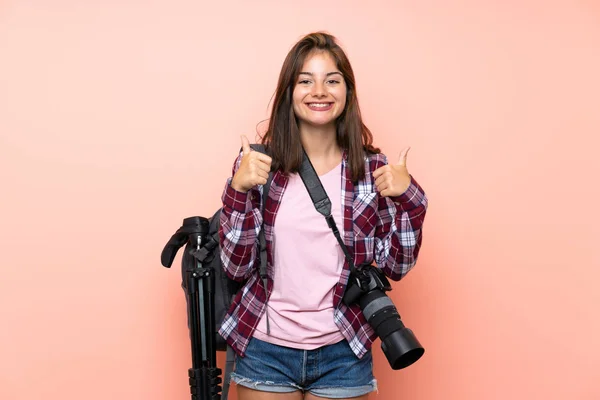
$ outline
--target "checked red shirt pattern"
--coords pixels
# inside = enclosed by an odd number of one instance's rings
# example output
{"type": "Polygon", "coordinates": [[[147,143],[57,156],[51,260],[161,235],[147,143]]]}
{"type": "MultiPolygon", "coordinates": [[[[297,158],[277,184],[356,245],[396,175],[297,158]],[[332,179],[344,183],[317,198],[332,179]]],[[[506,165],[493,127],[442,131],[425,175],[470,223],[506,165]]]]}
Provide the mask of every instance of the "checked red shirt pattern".
{"type": "MultiPolygon", "coordinates": [[[[243,356],[255,328],[266,309],[266,304],[273,285],[272,245],[274,221],[288,180],[283,173],[275,171],[263,215],[261,211],[262,186],[257,186],[246,193],[237,192],[230,185],[232,178],[228,178],[222,197],[223,206],[220,216],[220,247],[223,267],[230,278],[246,282],[235,298],[218,332],[239,355],[243,356]],[[267,294],[259,275],[259,266],[258,236],[261,228],[265,229],[268,259],[267,268],[267,294]]],[[[350,179],[347,157],[345,153],[342,160],[343,226],[338,228],[346,246],[354,258],[356,265],[374,261],[390,279],[397,281],[406,275],[416,264],[422,240],[422,228],[427,208],[427,197],[412,175],[410,187],[401,195],[393,198],[379,196],[372,174],[378,168],[388,164],[384,154],[370,154],[365,156],[365,178],[355,184],[350,179]]],[[[358,305],[347,306],[341,301],[349,278],[349,265],[346,261],[338,283],[334,289],[334,318],[335,322],[357,356],[361,358],[371,347],[377,336],[364,317],[358,305]]],[[[241,165],[241,152],[233,164],[232,177],[241,165]]]]}

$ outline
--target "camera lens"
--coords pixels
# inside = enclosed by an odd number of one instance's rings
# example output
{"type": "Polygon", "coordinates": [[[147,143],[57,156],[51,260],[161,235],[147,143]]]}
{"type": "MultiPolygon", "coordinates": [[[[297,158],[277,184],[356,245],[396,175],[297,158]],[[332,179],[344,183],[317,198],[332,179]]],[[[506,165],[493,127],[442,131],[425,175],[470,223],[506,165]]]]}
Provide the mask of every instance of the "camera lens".
{"type": "Polygon", "coordinates": [[[372,290],[361,297],[359,303],[365,317],[378,336],[381,340],[381,347],[391,367],[395,370],[404,368],[410,365],[416,361],[423,355],[424,349],[420,344],[411,330],[405,327],[396,308],[391,300],[383,291],[377,290],[372,290]]]}

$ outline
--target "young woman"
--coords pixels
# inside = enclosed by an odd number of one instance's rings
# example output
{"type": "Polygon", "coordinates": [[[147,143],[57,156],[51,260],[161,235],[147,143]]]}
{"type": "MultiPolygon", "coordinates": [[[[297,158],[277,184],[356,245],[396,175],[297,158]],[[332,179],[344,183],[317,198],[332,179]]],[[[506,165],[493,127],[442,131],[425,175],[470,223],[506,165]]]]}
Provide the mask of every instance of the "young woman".
{"type": "Polygon", "coordinates": [[[391,165],[373,144],[372,134],[362,121],[356,91],[354,74],[348,59],[332,35],[319,32],[306,35],[288,53],[281,70],[268,129],[261,141],[268,147],[269,156],[252,150],[246,137],[242,136],[242,150],[236,159],[222,197],[223,205],[220,221],[221,259],[230,278],[247,281],[225,318],[220,333],[236,351],[236,364],[232,379],[237,382],[239,400],[292,400],[326,398],[366,398],[376,387],[372,369],[371,344],[377,337],[356,303],[348,306],[341,301],[348,282],[350,270],[341,248],[324,217],[317,212],[298,172],[305,150],[332,202],[332,215],[346,245],[357,265],[374,261],[390,279],[399,280],[415,265],[422,239],[422,228],[427,206],[426,195],[406,167],[408,149],[402,150],[399,163],[391,165]],[[260,229],[265,231],[268,256],[268,275],[266,290],[259,274],[260,253],[257,244],[260,229]],[[262,191],[271,170],[274,176],[262,211],[262,191]]]}

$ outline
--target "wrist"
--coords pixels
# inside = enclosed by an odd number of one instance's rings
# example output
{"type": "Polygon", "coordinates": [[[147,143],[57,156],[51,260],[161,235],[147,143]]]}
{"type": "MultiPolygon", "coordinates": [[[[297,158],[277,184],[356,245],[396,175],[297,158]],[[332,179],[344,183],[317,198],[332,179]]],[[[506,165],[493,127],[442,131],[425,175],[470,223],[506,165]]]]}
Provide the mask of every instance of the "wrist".
{"type": "Polygon", "coordinates": [[[248,189],[246,189],[237,184],[238,183],[234,180],[232,180],[230,185],[232,189],[233,189],[238,192],[243,193],[247,193],[248,191],[248,189]]]}
{"type": "Polygon", "coordinates": [[[253,207],[252,203],[250,199],[249,191],[247,192],[237,190],[231,182],[225,186],[225,190],[222,197],[223,206],[240,213],[247,213],[251,211],[253,207]]]}

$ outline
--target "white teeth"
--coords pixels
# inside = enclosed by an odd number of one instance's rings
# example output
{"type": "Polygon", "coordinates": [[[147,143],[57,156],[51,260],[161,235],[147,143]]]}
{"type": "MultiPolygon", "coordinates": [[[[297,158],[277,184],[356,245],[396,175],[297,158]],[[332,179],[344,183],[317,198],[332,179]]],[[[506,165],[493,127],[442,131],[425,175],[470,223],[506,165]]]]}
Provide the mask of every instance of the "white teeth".
{"type": "Polygon", "coordinates": [[[321,108],[329,106],[331,104],[325,103],[310,103],[309,105],[312,107],[321,107],[321,108]]]}

